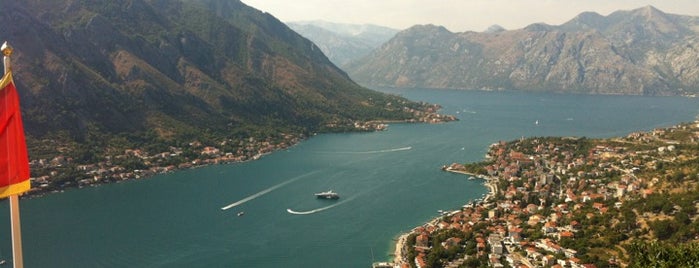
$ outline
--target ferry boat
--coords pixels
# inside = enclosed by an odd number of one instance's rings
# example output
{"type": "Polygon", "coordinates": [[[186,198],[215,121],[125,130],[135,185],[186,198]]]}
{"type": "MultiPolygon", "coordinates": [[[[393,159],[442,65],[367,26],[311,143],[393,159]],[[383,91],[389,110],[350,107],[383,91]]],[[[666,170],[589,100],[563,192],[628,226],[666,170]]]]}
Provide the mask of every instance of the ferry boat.
{"type": "Polygon", "coordinates": [[[315,193],[315,196],[319,199],[339,199],[339,195],[331,190],[329,190],[329,191],[317,193],[315,193]]]}

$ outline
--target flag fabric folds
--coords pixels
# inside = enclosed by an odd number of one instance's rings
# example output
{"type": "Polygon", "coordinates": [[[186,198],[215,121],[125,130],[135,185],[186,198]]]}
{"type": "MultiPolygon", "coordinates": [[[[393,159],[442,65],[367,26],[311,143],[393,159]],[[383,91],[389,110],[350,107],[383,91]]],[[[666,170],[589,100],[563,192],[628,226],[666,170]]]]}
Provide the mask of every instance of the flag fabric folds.
{"type": "Polygon", "coordinates": [[[28,191],[30,189],[28,156],[27,152],[24,131],[20,111],[19,98],[12,79],[12,72],[7,72],[0,81],[0,198],[18,194],[28,191]]]}

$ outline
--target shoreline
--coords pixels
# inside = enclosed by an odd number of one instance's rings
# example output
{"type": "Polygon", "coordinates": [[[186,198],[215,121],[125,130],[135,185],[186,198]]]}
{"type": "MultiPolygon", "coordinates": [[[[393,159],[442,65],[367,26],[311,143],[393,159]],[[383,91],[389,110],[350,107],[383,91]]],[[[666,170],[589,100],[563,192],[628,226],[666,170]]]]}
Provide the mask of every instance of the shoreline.
{"type": "Polygon", "coordinates": [[[404,248],[406,244],[408,236],[409,236],[411,232],[407,232],[409,233],[404,233],[399,236],[396,242],[394,253],[394,258],[393,262],[396,264],[401,264],[405,263],[404,259],[403,258],[404,248]]]}
{"type": "MultiPolygon", "coordinates": [[[[484,181],[483,185],[487,187],[490,190],[485,195],[481,201],[483,203],[487,203],[492,198],[494,199],[498,192],[497,185],[497,178],[474,174],[464,171],[451,169],[443,166],[442,170],[456,174],[472,176],[473,177],[483,179],[484,181]]],[[[399,235],[395,245],[394,256],[394,264],[401,268],[403,264],[409,264],[409,260],[407,260],[403,254],[408,253],[404,249],[406,245],[408,236],[414,232],[414,229],[399,235]]],[[[423,225],[434,224],[438,223],[443,214],[424,223],[423,225]]],[[[458,209],[445,214],[448,215],[459,211],[458,209]]],[[[474,203],[476,199],[466,204],[463,207],[474,203]]]]}
{"type": "MultiPolygon", "coordinates": [[[[48,194],[59,193],[71,188],[93,187],[106,184],[117,183],[122,181],[148,178],[156,175],[217,164],[234,164],[257,160],[269,154],[289,149],[314,136],[319,133],[308,134],[303,132],[290,134],[281,133],[282,137],[280,141],[271,140],[271,136],[258,139],[251,137],[240,139],[241,144],[237,151],[221,152],[217,147],[204,145],[196,141],[190,143],[188,147],[170,147],[170,151],[149,154],[141,148],[126,149],[123,155],[104,155],[105,159],[110,157],[117,158],[134,157],[146,168],[138,169],[129,169],[107,160],[86,163],[75,161],[70,157],[58,155],[50,159],[30,159],[31,180],[32,188],[19,196],[23,198],[38,198],[48,194]],[[192,149],[197,157],[160,166],[159,161],[163,160],[168,161],[174,157],[180,156],[185,149],[192,149]],[[63,174],[68,172],[77,172],[82,175],[78,178],[74,177],[56,183],[54,173],[63,174]],[[71,167],[67,172],[62,167],[71,167]]],[[[355,133],[385,131],[390,123],[442,123],[459,120],[455,117],[450,115],[443,115],[436,112],[441,106],[426,104],[422,110],[411,109],[413,117],[408,119],[390,120],[375,120],[356,122],[348,127],[355,133]]],[[[327,131],[324,133],[341,133],[343,129],[339,128],[332,131],[327,131]]]]}
{"type": "Polygon", "coordinates": [[[480,175],[475,174],[460,170],[453,169],[448,167],[442,169],[445,171],[457,174],[466,175],[476,178],[482,179],[485,180],[484,185],[490,189],[490,190],[483,199],[482,202],[487,202],[490,198],[494,198],[498,191],[497,186],[497,178],[488,176],[480,175]]]}

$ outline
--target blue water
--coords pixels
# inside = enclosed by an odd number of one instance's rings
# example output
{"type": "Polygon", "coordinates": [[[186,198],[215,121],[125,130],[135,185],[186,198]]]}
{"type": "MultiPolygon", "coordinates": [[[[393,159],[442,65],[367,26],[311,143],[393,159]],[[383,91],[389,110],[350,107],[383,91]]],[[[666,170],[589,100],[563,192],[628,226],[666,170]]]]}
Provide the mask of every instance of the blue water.
{"type": "MultiPolygon", "coordinates": [[[[461,121],[444,124],[392,124],[387,131],[372,133],[334,134],[318,135],[288,150],[274,153],[252,162],[213,166],[176,172],[147,179],[73,190],[21,202],[25,265],[30,267],[369,267],[372,261],[388,260],[396,236],[435,217],[439,209],[455,209],[487,192],[480,181],[468,181],[465,176],[446,173],[439,170],[444,163],[481,161],[489,144],[501,140],[517,139],[523,136],[566,136],[609,137],[691,121],[699,114],[698,99],[671,97],[602,96],[442,90],[393,90],[388,91],[411,99],[443,104],[445,113],[457,115],[461,121]],[[342,196],[338,201],[317,200],[312,193],[333,189],[342,196]],[[290,213],[287,209],[308,214],[300,215],[290,213]]],[[[7,201],[0,205],[0,256],[10,260],[11,250],[7,201]]]]}

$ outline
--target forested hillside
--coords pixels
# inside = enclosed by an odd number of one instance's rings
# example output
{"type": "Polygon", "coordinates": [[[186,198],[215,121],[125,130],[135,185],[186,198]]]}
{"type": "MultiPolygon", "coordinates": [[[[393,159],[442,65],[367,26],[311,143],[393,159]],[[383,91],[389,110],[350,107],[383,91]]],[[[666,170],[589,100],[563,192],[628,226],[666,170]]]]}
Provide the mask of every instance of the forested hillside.
{"type": "Polygon", "coordinates": [[[61,148],[71,151],[83,144],[90,144],[95,151],[88,154],[101,154],[101,148],[109,144],[122,144],[132,146],[159,144],[165,146],[195,140],[214,145],[226,139],[274,135],[281,132],[302,133],[353,129],[355,122],[381,119],[402,120],[414,118],[408,107],[421,109],[419,105],[394,96],[388,96],[358,86],[343,72],[332,64],[315,45],[291,30],[272,16],[249,7],[239,1],[208,0],[196,1],[167,1],[147,0],[91,1],[69,0],[47,1],[7,1],[0,10],[0,21],[4,26],[0,37],[15,47],[14,61],[15,81],[21,93],[24,117],[32,157],[57,155],[61,148]]]}

